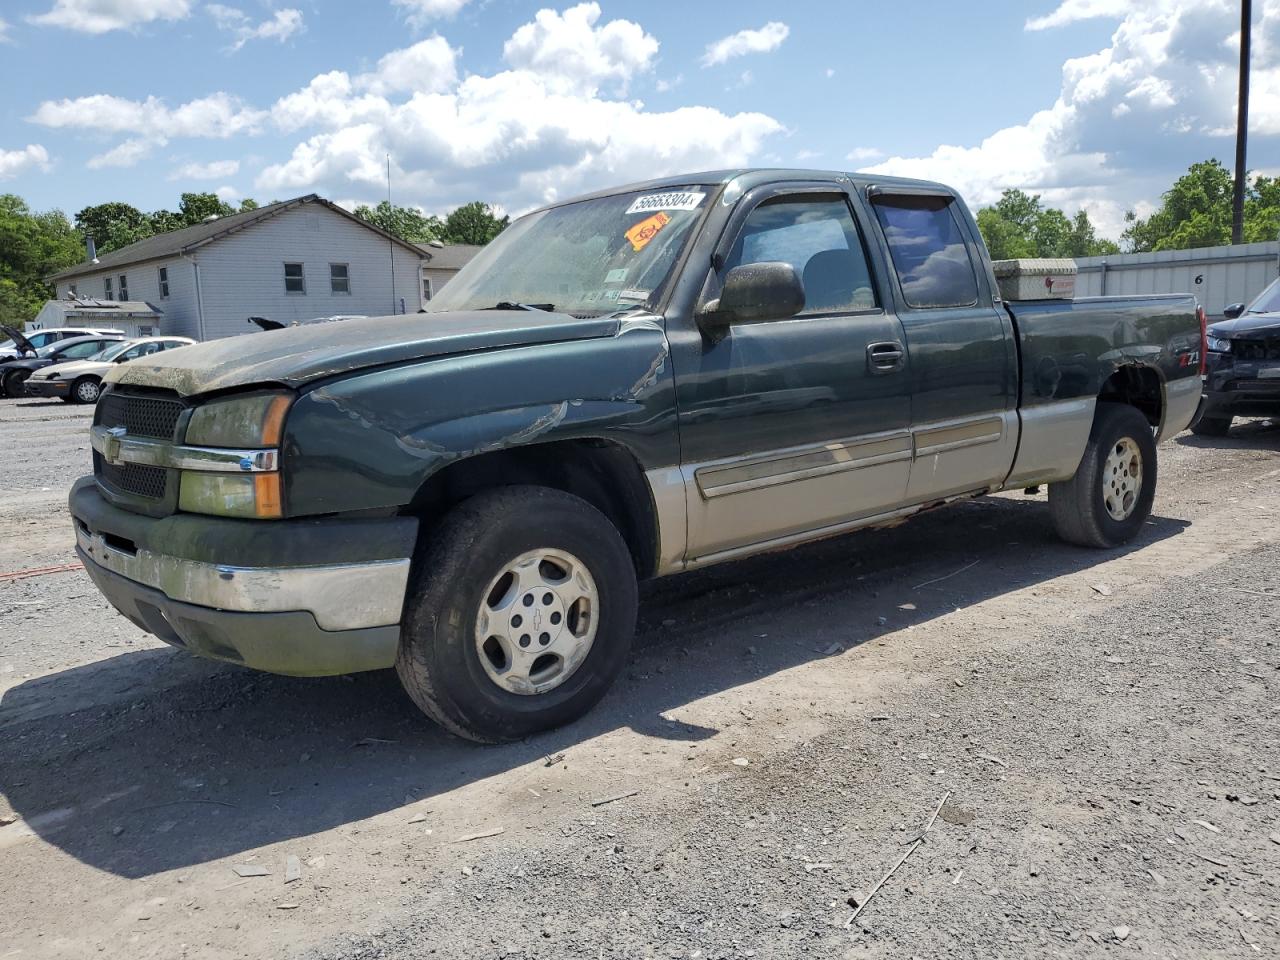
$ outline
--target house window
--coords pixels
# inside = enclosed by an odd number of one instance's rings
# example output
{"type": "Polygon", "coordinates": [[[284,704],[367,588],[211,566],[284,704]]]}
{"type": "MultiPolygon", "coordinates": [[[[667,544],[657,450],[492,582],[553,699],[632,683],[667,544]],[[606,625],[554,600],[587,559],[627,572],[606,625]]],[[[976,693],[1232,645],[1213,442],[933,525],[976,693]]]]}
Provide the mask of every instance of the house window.
{"type": "Polygon", "coordinates": [[[74,283],[69,285],[68,292],[68,297],[73,299],[78,296],[77,286],[74,283]]]}
{"type": "Polygon", "coordinates": [[[129,298],[128,291],[127,276],[123,274],[119,276],[119,301],[127,301],[129,298]]]}
{"type": "Polygon", "coordinates": [[[104,298],[107,300],[114,300],[113,292],[112,279],[109,277],[104,277],[104,298]]]}
{"type": "Polygon", "coordinates": [[[285,293],[290,294],[306,294],[305,283],[302,263],[284,263],[284,275],[285,293]]]}
{"type": "Polygon", "coordinates": [[[330,263],[330,271],[331,293],[338,294],[350,294],[349,272],[348,264],[342,263],[330,263]]]}
{"type": "Polygon", "coordinates": [[[160,267],[158,271],[159,285],[159,295],[161,299],[167,299],[169,296],[169,284],[167,271],[167,267],[160,267]]]}
{"type": "Polygon", "coordinates": [[[432,278],[423,276],[422,281],[422,295],[424,301],[431,301],[433,294],[433,287],[432,278]]]}

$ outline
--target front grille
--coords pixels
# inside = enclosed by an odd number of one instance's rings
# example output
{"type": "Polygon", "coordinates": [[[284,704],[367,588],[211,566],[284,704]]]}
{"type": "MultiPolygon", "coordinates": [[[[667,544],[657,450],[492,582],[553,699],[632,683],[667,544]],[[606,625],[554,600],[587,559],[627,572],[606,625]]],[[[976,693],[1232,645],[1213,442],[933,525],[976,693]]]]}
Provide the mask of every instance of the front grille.
{"type": "Polygon", "coordinates": [[[1239,359],[1246,360],[1280,360],[1280,339],[1268,339],[1264,340],[1232,340],[1232,354],[1239,359]]]}
{"type": "Polygon", "coordinates": [[[136,464],[113,464],[106,461],[95,452],[94,457],[95,473],[99,481],[119,493],[155,500],[163,499],[167,491],[167,470],[159,467],[136,464]]]}
{"type": "Polygon", "coordinates": [[[145,395],[112,392],[105,395],[97,406],[95,420],[97,424],[109,427],[123,426],[129,435],[166,440],[174,440],[178,420],[184,409],[183,404],[175,399],[145,395]]]}
{"type": "MultiPolygon", "coordinates": [[[[184,404],[174,396],[157,395],[150,393],[113,390],[103,395],[95,411],[95,424],[111,428],[122,427],[128,436],[176,442],[180,419],[185,409],[184,404]]],[[[137,503],[139,510],[172,509],[172,505],[164,506],[169,490],[170,471],[164,468],[133,463],[115,464],[107,462],[96,451],[93,456],[94,472],[98,482],[106,491],[138,501],[152,501],[147,506],[137,503]]]]}

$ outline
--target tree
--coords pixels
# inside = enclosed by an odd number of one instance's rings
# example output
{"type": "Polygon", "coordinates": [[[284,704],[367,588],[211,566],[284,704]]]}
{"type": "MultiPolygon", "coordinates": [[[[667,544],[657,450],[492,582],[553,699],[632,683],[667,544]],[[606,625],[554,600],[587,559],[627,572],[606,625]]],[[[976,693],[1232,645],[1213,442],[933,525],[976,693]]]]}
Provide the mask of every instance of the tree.
{"type": "Polygon", "coordinates": [[[975,218],[993,259],[1046,258],[1073,258],[1119,252],[1119,247],[1111,241],[1099,239],[1086,211],[1080,210],[1070,219],[1061,209],[1044,207],[1039,195],[1030,195],[1020,190],[1008,189],[994,206],[980,210],[975,218]]]}
{"type": "Polygon", "coordinates": [[[255,199],[246,197],[242,199],[239,208],[237,212],[246,212],[259,209],[260,205],[255,199]]]}
{"type": "MultiPolygon", "coordinates": [[[[1231,240],[1233,175],[1220,161],[1211,159],[1196,163],[1163,194],[1161,206],[1147,218],[1140,219],[1131,210],[1125,217],[1129,225],[1123,236],[1134,252],[1173,250],[1230,244],[1231,240]]],[[[1280,234],[1280,183],[1277,178],[1254,175],[1246,185],[1245,220],[1245,242],[1275,240],[1280,234]]]]}
{"type": "Polygon", "coordinates": [[[84,208],[76,214],[75,226],[83,237],[93,237],[99,252],[109,252],[150,236],[155,232],[150,217],[130,204],[119,202],[110,202],[84,208]]]}
{"type": "Polygon", "coordinates": [[[443,225],[438,217],[425,215],[418,209],[393,205],[383,200],[374,207],[363,205],[357,207],[354,212],[357,217],[403,240],[413,243],[427,243],[442,239],[443,225]]]}
{"type": "Polygon", "coordinates": [[[82,260],[84,255],[80,237],[62,212],[55,210],[39,213],[32,212],[20,197],[0,194],[0,322],[19,324],[31,319],[53,291],[44,278],[82,260]]]}
{"type": "Polygon", "coordinates": [[[480,201],[474,201],[457,208],[445,218],[441,240],[447,243],[485,245],[497,236],[510,223],[509,215],[498,219],[489,205],[480,201]]]}

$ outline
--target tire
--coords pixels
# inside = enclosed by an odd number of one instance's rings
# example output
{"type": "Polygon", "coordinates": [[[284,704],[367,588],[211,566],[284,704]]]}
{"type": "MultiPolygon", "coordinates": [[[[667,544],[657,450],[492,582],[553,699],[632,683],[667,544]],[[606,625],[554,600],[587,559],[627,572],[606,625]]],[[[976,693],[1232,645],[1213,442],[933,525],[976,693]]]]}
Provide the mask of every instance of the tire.
{"type": "Polygon", "coordinates": [[[83,404],[96,404],[100,393],[101,381],[95,377],[86,376],[78,379],[73,383],[67,399],[74,403],[83,404]]]}
{"type": "Polygon", "coordinates": [[[1189,428],[1193,433],[1200,436],[1217,437],[1226,437],[1233,423],[1233,418],[1218,418],[1202,417],[1189,428]]]}
{"type": "Polygon", "coordinates": [[[1095,548],[1112,548],[1126,543],[1138,534],[1151,512],[1157,482],[1157,453],[1152,429],[1142,412],[1125,404],[1099,403],[1085,452],[1075,476],[1071,480],[1049,484],[1049,502],[1052,519],[1059,535],[1068,543],[1095,548]]]}
{"type": "Polygon", "coordinates": [[[22,370],[17,370],[6,373],[3,384],[5,396],[11,398],[20,398],[26,396],[25,383],[30,375],[30,371],[22,370]]]}
{"type": "Polygon", "coordinates": [[[396,668],[405,690],[422,711],[455,735],[478,742],[507,742],[568,723],[589,711],[604,695],[626,664],[636,620],[637,580],[631,554],[618,531],[606,517],[580,498],[539,486],[513,486],[480,493],[455,507],[419,546],[407,598],[396,668]],[[565,573],[576,563],[584,576],[565,573]]]}

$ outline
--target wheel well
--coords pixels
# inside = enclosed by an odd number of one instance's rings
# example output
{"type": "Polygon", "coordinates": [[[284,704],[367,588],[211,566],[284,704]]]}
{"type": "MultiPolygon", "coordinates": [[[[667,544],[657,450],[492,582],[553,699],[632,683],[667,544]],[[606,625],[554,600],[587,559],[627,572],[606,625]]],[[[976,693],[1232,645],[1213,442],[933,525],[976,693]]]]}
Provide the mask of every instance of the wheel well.
{"type": "Polygon", "coordinates": [[[1128,404],[1142,412],[1152,427],[1158,429],[1163,422],[1163,391],[1159,375],[1154,369],[1144,366],[1131,365],[1118,368],[1103,385],[1098,396],[1099,401],[1128,404]]]}
{"type": "Polygon", "coordinates": [[[496,487],[531,484],[549,487],[580,497],[602,512],[616,527],[629,547],[639,577],[650,577],[656,569],[658,537],[654,506],[642,469],[630,452],[617,444],[601,440],[584,439],[551,442],[478,455],[451,464],[430,477],[416,493],[407,511],[421,519],[424,533],[453,506],[482,491],[496,487]]]}

